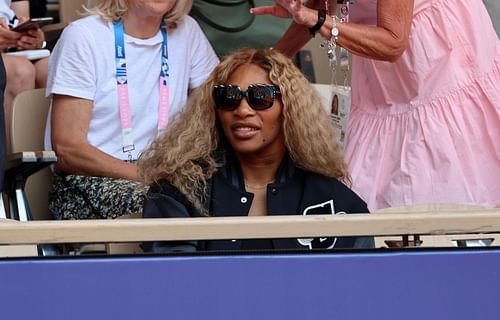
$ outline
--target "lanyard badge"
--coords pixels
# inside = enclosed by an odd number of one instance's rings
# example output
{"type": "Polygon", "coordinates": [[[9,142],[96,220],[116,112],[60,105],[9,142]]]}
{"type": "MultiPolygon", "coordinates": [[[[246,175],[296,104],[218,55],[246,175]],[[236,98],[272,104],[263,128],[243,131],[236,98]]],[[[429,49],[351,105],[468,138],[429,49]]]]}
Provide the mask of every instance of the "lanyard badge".
{"type": "MultiPolygon", "coordinates": [[[[345,23],[349,23],[349,15],[350,5],[354,2],[347,0],[337,0],[337,4],[341,4],[340,11],[340,18],[333,14],[332,17],[332,24],[331,37],[324,40],[321,46],[326,50],[328,59],[332,70],[331,95],[331,115],[332,123],[341,144],[345,148],[347,141],[347,129],[349,116],[351,105],[351,88],[347,85],[348,75],[350,70],[349,55],[348,50],[337,44],[340,34],[339,25],[345,23]],[[337,80],[337,72],[339,68],[343,73],[343,85],[338,85],[337,80]]],[[[325,10],[329,12],[329,1],[325,0],[325,10]]]]}
{"type": "MultiPolygon", "coordinates": [[[[133,138],[132,115],[129,98],[128,86],[127,67],[125,51],[124,30],[123,21],[121,20],[114,23],[115,49],[116,76],[121,130],[122,128],[122,151],[128,153],[129,160],[132,160],[132,152],[136,149],[133,138]]],[[[158,119],[158,133],[166,128],[168,124],[169,106],[170,102],[169,91],[169,73],[168,56],[167,33],[166,27],[162,23],[161,30],[163,39],[161,53],[161,65],[159,77],[159,85],[160,91],[159,96],[158,119]]]]}

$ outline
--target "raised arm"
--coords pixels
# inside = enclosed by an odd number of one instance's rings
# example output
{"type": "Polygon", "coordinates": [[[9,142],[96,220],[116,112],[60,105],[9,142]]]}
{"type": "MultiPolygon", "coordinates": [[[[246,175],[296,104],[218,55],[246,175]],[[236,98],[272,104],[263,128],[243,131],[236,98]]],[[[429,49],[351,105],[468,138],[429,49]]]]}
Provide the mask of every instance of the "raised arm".
{"type": "Polygon", "coordinates": [[[302,1],[291,3],[294,1],[276,1],[275,6],[262,6],[251,9],[251,13],[258,15],[272,15],[281,18],[289,18],[294,19],[294,21],[282,37],[276,44],[274,48],[278,50],[290,58],[294,56],[311,38],[308,28],[316,23],[317,17],[317,10],[312,10],[321,8],[324,4],[324,0],[309,0],[305,8],[301,8],[302,5],[302,1]],[[295,15],[289,12],[284,2],[289,2],[291,6],[290,8],[296,13],[295,15]]]}
{"type": "MultiPolygon", "coordinates": [[[[377,0],[377,26],[370,26],[353,23],[336,23],[340,33],[337,44],[345,48],[354,54],[371,59],[390,61],[394,61],[398,59],[407,47],[411,25],[414,0],[377,0]]],[[[295,21],[277,45],[277,49],[281,50],[288,55],[295,53],[307,40],[307,29],[316,24],[317,20],[317,10],[301,5],[302,1],[284,0],[277,0],[275,7],[263,7],[252,10],[256,14],[271,14],[278,17],[291,18],[295,21]],[[300,24],[306,28],[293,27],[295,24],[300,24]],[[288,13],[287,17],[284,12],[288,13]]],[[[325,23],[319,31],[323,37],[330,38],[333,25],[332,16],[327,16],[325,23]]],[[[320,1],[312,1],[310,7],[317,8],[324,2],[320,1]]],[[[351,10],[356,10],[354,4],[351,10]]]]}
{"type": "Polygon", "coordinates": [[[111,156],[90,145],[87,141],[87,136],[92,110],[92,101],[64,95],[54,95],[52,107],[52,126],[51,130],[52,145],[58,157],[57,167],[60,171],[73,174],[117,178],[132,180],[138,180],[137,169],[136,165],[121,160],[111,156]]]}

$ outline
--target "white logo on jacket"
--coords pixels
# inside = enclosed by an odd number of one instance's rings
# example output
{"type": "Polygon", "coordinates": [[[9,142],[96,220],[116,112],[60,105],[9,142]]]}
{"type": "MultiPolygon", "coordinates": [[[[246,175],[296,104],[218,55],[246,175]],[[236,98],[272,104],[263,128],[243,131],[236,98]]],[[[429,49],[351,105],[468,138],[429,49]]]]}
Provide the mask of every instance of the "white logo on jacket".
{"type": "MultiPolygon", "coordinates": [[[[333,249],[337,241],[337,238],[301,238],[296,240],[300,243],[299,244],[310,249],[317,248],[329,249],[333,249]]],[[[335,213],[335,208],[333,199],[319,204],[309,206],[309,207],[305,208],[302,214],[305,215],[312,215],[319,211],[320,214],[325,214],[325,211],[329,211],[330,214],[334,215],[341,214],[345,214],[345,212],[341,212],[335,213]]]]}

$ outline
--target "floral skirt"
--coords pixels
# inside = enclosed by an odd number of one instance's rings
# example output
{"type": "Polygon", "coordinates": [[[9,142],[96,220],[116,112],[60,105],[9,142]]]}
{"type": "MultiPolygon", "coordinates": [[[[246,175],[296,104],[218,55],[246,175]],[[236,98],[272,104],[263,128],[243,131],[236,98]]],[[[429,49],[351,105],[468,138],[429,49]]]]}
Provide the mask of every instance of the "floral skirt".
{"type": "Polygon", "coordinates": [[[121,179],[116,179],[104,177],[97,177],[74,175],[64,175],[54,174],[52,190],[49,193],[49,210],[56,219],[101,219],[116,218],[123,215],[131,214],[142,212],[145,194],[144,186],[140,182],[121,179]]]}

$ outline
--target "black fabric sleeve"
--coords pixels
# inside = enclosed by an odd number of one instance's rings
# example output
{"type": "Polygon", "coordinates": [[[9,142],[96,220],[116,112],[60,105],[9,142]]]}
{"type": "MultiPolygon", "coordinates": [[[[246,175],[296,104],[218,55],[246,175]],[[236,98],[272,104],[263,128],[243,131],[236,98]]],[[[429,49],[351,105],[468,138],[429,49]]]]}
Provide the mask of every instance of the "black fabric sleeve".
{"type": "MultiPolygon", "coordinates": [[[[191,217],[190,211],[190,207],[175,188],[169,185],[164,185],[160,186],[152,186],[146,197],[143,210],[143,218],[186,218],[191,217]]],[[[180,252],[195,252],[197,249],[197,241],[170,241],[166,242],[153,242],[143,243],[143,248],[145,252],[165,253],[180,252]]]]}
{"type": "Polygon", "coordinates": [[[144,206],[143,214],[145,218],[171,218],[190,217],[188,210],[184,201],[180,200],[175,192],[169,192],[171,187],[166,188],[156,189],[150,190],[146,196],[144,206]]]}

